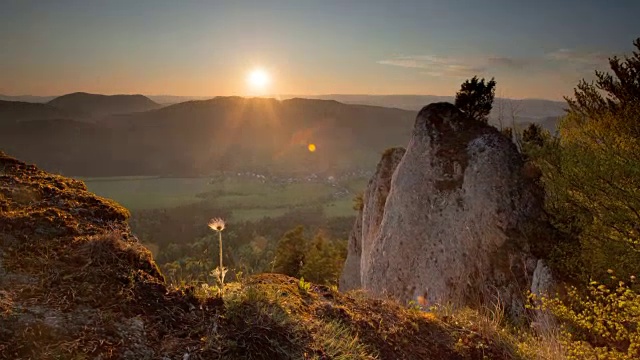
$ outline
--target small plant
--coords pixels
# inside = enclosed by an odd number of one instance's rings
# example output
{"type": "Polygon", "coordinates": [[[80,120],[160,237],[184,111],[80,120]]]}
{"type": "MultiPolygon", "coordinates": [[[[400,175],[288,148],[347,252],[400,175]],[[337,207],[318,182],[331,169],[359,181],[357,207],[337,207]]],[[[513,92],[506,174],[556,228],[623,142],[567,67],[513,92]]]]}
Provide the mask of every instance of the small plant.
{"type": "Polygon", "coordinates": [[[209,228],[218,233],[219,245],[219,266],[211,272],[211,275],[215,277],[218,283],[220,294],[222,294],[224,287],[224,280],[227,270],[223,265],[222,235],[221,234],[225,227],[225,222],[220,218],[212,218],[208,224],[209,228]]]}
{"type": "Polygon", "coordinates": [[[299,288],[302,292],[307,293],[310,289],[311,283],[309,282],[305,282],[304,278],[302,276],[299,280],[298,285],[299,288]]]}
{"type": "MultiPolygon", "coordinates": [[[[209,284],[204,283],[202,285],[201,283],[201,288],[197,292],[201,294],[202,297],[207,298],[212,297],[214,294],[215,289],[216,291],[216,287],[212,286],[207,285],[209,284]]],[[[217,290],[218,290],[219,293],[219,287],[217,290]]]]}
{"type": "MultiPolygon", "coordinates": [[[[594,358],[621,359],[637,359],[640,355],[640,294],[633,290],[632,286],[618,279],[614,274],[613,270],[608,270],[611,280],[619,283],[609,286],[593,280],[588,285],[586,291],[581,291],[575,287],[568,287],[565,299],[541,297],[539,308],[544,310],[548,309],[560,322],[562,333],[561,339],[570,359],[594,358]]],[[[636,280],[634,275],[630,279],[631,285],[636,280]]]]}

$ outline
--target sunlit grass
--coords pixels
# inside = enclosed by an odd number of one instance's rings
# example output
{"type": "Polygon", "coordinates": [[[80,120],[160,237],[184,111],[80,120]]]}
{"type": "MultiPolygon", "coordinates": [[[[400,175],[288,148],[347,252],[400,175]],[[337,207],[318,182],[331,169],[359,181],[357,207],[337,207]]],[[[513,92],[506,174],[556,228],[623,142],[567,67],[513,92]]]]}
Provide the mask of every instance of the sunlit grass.
{"type": "Polygon", "coordinates": [[[101,196],[115,200],[122,205],[131,210],[136,210],[173,207],[195,203],[202,200],[195,195],[208,191],[212,188],[208,178],[166,178],[144,177],[104,177],[102,178],[87,178],[83,179],[89,190],[101,196]]]}
{"type": "Polygon", "coordinates": [[[353,204],[352,197],[348,197],[333,201],[325,204],[323,207],[324,212],[327,217],[335,217],[354,216],[356,213],[353,208],[353,204]]]}
{"type": "Polygon", "coordinates": [[[121,177],[106,177],[102,178],[83,178],[89,190],[97,194],[115,200],[131,211],[162,208],[169,208],[197,203],[203,201],[217,208],[232,210],[232,219],[253,221],[266,217],[278,217],[295,208],[322,206],[328,217],[355,215],[352,206],[352,199],[355,193],[362,190],[366,184],[365,179],[355,179],[347,181],[343,185],[349,192],[336,199],[333,195],[339,190],[328,183],[308,182],[297,182],[289,184],[282,184],[250,178],[232,177],[224,179],[198,178],[121,177]]]}

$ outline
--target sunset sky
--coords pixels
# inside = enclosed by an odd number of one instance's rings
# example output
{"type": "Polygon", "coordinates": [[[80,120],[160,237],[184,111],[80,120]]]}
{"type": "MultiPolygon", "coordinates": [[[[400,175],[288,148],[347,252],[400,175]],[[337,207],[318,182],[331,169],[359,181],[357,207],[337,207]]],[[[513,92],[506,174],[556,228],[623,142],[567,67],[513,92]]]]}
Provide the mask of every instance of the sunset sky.
{"type": "Polygon", "coordinates": [[[633,39],[640,36],[640,0],[527,0],[362,1],[356,0],[224,1],[60,0],[52,1],[0,0],[0,95],[57,95],[78,91],[109,94],[121,93],[164,94],[191,96],[248,95],[252,92],[245,78],[257,67],[269,74],[270,81],[264,95],[291,94],[416,94],[453,95],[463,80],[474,75],[497,78],[499,96],[557,99],[569,94],[579,79],[591,77],[594,69],[607,69],[607,56],[630,53],[633,39]]]}

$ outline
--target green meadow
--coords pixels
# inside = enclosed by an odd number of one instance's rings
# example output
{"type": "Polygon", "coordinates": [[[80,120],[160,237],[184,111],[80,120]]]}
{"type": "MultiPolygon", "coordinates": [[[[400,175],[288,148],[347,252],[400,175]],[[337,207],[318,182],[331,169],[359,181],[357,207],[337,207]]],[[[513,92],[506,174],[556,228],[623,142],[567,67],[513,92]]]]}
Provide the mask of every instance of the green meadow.
{"type": "Polygon", "coordinates": [[[233,220],[256,220],[266,216],[277,217],[295,208],[314,207],[321,206],[328,217],[341,216],[350,216],[354,214],[352,199],[366,186],[366,179],[353,179],[334,185],[323,182],[306,182],[282,183],[254,178],[236,177],[223,179],[206,177],[196,178],[134,177],[99,177],[97,178],[82,178],[89,190],[101,196],[113,199],[132,211],[149,209],[168,208],[204,202],[232,211],[233,220]]]}

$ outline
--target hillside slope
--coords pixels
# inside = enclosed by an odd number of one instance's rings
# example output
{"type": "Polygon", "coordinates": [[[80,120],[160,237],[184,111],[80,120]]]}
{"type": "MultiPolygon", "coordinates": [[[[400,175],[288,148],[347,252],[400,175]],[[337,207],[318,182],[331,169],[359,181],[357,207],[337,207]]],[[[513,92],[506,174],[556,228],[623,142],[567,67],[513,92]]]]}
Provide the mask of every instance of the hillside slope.
{"type": "Polygon", "coordinates": [[[0,100],[0,125],[12,124],[20,122],[42,120],[67,119],[74,117],[76,115],[69,112],[46,104],[15,101],[6,101],[0,100]]]}
{"type": "Polygon", "coordinates": [[[86,118],[98,119],[108,115],[121,114],[146,111],[156,109],[161,107],[161,105],[142,95],[110,95],[92,94],[79,92],[68,94],[57,97],[48,102],[47,104],[54,107],[80,114],[86,118]]]}
{"type": "Polygon", "coordinates": [[[0,100],[7,101],[25,102],[34,103],[45,103],[55,98],[57,96],[45,96],[23,95],[6,95],[0,94],[0,100]]]}
{"type": "Polygon", "coordinates": [[[111,201],[90,194],[82,182],[49,174],[0,153],[0,358],[11,359],[309,359],[515,359],[508,347],[474,329],[439,320],[430,314],[404,308],[392,302],[367,298],[358,294],[342,294],[322,286],[301,287],[295,279],[273,274],[260,275],[229,286],[223,298],[192,288],[168,289],[149,252],[131,234],[126,223],[127,211],[111,201]]]}
{"type": "Polygon", "coordinates": [[[35,127],[17,126],[0,130],[0,149],[52,171],[81,176],[151,175],[187,176],[209,174],[216,171],[248,171],[262,173],[327,173],[332,176],[339,172],[367,170],[374,166],[381,151],[388,147],[404,144],[408,141],[415,112],[360,105],[348,105],[332,101],[297,99],[281,101],[270,99],[228,97],[182,103],[152,111],[107,117],[98,123],[80,127],[76,124],[51,125],[51,131],[45,135],[35,127]],[[313,154],[306,149],[309,143],[315,144],[317,149],[313,154]],[[52,149],[60,149],[59,153],[51,154],[52,149]]]}
{"type": "MultiPolygon", "coordinates": [[[[525,126],[529,123],[538,123],[551,132],[555,131],[559,117],[565,114],[566,102],[540,99],[517,99],[495,98],[492,110],[489,116],[489,124],[500,127],[499,117],[503,118],[503,126],[513,127],[512,120],[516,121],[516,125],[525,126]]],[[[418,111],[428,104],[439,102],[447,102],[454,103],[455,96],[416,95],[348,95],[335,94],[314,96],[310,98],[333,100],[348,104],[358,104],[378,106],[418,111]]]]}

